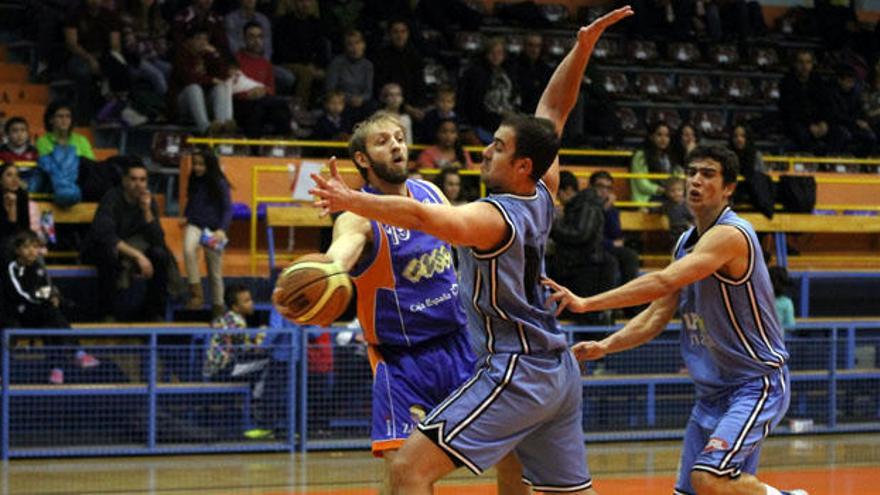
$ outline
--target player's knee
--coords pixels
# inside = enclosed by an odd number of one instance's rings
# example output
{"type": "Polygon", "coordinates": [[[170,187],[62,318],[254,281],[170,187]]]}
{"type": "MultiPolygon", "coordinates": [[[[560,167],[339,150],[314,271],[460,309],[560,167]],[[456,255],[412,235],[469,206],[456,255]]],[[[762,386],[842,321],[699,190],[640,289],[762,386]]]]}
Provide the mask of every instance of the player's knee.
{"type": "Polygon", "coordinates": [[[690,477],[691,485],[696,493],[698,495],[723,495],[723,483],[724,479],[707,472],[695,470],[691,472],[690,477]]]}
{"type": "Polygon", "coordinates": [[[414,466],[398,453],[391,461],[389,467],[391,484],[395,489],[412,485],[413,482],[418,479],[418,473],[414,466]]]}

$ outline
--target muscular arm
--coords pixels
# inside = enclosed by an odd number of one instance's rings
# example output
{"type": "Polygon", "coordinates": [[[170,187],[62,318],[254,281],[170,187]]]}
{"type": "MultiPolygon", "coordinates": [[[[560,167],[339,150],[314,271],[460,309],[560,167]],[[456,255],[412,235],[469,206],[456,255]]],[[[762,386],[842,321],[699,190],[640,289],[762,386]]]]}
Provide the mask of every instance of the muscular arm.
{"type": "Polygon", "coordinates": [[[667,296],[652,302],[650,306],[627,323],[620,331],[616,332],[599,342],[604,347],[606,354],[616,353],[638,347],[652,340],[663,331],[675,312],[679,295],[677,291],[667,296]]]}
{"type": "Polygon", "coordinates": [[[336,219],[333,228],[333,240],[326,254],[346,271],[350,271],[360,258],[367,243],[371,241],[372,233],[369,219],[350,213],[344,213],[336,219]]]}

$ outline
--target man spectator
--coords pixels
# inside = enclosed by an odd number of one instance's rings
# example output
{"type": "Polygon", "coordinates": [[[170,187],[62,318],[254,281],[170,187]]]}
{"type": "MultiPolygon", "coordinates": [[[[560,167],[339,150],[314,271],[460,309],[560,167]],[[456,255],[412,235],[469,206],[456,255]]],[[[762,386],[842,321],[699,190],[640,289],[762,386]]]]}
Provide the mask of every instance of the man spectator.
{"type": "Polygon", "coordinates": [[[844,65],[837,67],[835,83],[830,93],[830,120],[832,124],[840,127],[849,149],[860,156],[865,156],[871,154],[877,143],[876,135],[868,122],[868,118],[863,106],[861,89],[856,82],[856,73],[852,66],[844,65]]]}
{"type": "Polygon", "coordinates": [[[224,24],[223,18],[212,11],[213,0],[193,0],[191,5],[177,13],[174,18],[173,29],[174,47],[178,50],[184,43],[186,35],[191,32],[194,26],[201,26],[208,34],[208,41],[210,45],[219,55],[222,59],[228,62],[233,60],[224,24]]]}
{"type": "MultiPolygon", "coordinates": [[[[595,188],[579,191],[577,178],[569,171],[561,171],[558,197],[562,207],[561,214],[557,213],[550,235],[555,244],[554,269],[553,278],[566,280],[569,285],[586,294],[598,294],[613,287],[614,275],[614,263],[602,247],[604,222],[603,200],[597,196],[595,188]]],[[[596,319],[603,315],[568,314],[567,317],[584,324],[605,323],[596,319]]]]}
{"type": "Polygon", "coordinates": [[[835,153],[842,150],[843,136],[840,127],[830,121],[830,103],[826,86],[819,76],[814,71],[814,60],[811,52],[803,50],[797,53],[793,68],[783,79],[780,85],[779,109],[788,137],[793,140],[797,151],[807,151],[817,154],[835,153]]]}
{"type": "MultiPolygon", "coordinates": [[[[388,22],[388,43],[378,48],[372,58],[375,62],[375,68],[374,87],[383,88],[386,83],[395,83],[399,84],[407,100],[403,110],[407,113],[413,113],[416,107],[424,103],[420,100],[425,95],[424,78],[424,58],[411,41],[409,24],[404,19],[395,19],[388,22]]],[[[417,118],[421,115],[413,115],[417,118]]]]}
{"type": "Polygon", "coordinates": [[[464,74],[459,86],[457,107],[468,123],[473,126],[479,140],[485,144],[492,140],[492,129],[496,129],[500,123],[503,114],[514,111],[518,103],[514,79],[503,65],[506,57],[504,40],[500,38],[491,38],[487,43],[483,58],[472,65],[464,74]]]}
{"type": "Polygon", "coordinates": [[[346,33],[344,37],[345,43],[345,53],[338,55],[331,61],[327,70],[325,88],[327,93],[335,90],[339,90],[346,94],[346,105],[352,111],[352,120],[358,121],[367,116],[372,111],[374,104],[372,100],[374,75],[374,67],[371,61],[364,57],[366,45],[364,37],[360,31],[354,30],[346,33]]]}
{"type": "Polygon", "coordinates": [[[529,33],[525,38],[522,52],[516,59],[515,70],[520,98],[520,107],[523,112],[530,113],[534,111],[546,85],[552,74],[553,68],[543,60],[543,37],[537,33],[529,33]]]}
{"type": "MultiPolygon", "coordinates": [[[[240,8],[226,15],[224,19],[225,29],[230,49],[233,54],[237,54],[246,47],[245,30],[246,24],[257,23],[261,29],[262,37],[263,56],[268,60],[272,60],[273,37],[271,24],[266,16],[256,10],[257,0],[240,0],[240,8]]],[[[273,74],[278,84],[279,92],[287,94],[293,88],[294,76],[290,71],[280,66],[272,66],[273,74]]]]}
{"type": "Polygon", "coordinates": [[[621,285],[636,277],[638,273],[639,263],[638,254],[624,245],[624,240],[619,211],[614,205],[616,197],[613,191],[613,179],[607,171],[601,170],[591,174],[589,181],[589,189],[593,189],[596,195],[602,202],[604,210],[604,239],[603,243],[605,250],[616,260],[619,279],[616,285],[621,285]]]}
{"type": "Polygon", "coordinates": [[[132,276],[147,279],[147,289],[142,308],[144,319],[159,321],[164,314],[167,296],[169,265],[173,260],[165,244],[164,235],[160,224],[158,207],[149,190],[147,169],[139,160],[133,159],[125,171],[121,184],[108,191],[100,202],[93,221],[83,243],[81,254],[83,261],[96,266],[98,275],[98,298],[100,311],[109,319],[116,316],[112,314],[118,289],[127,287],[127,280],[132,276]]]}
{"type": "Polygon", "coordinates": [[[36,161],[38,156],[36,148],[31,144],[28,123],[24,118],[16,116],[8,119],[4,124],[4,131],[8,141],[0,145],[0,164],[27,161],[36,161]]]}
{"type": "MultiPolygon", "coordinates": [[[[264,123],[269,123],[272,135],[285,136],[290,133],[290,111],[286,101],[275,96],[275,82],[272,65],[264,55],[264,40],[263,29],[258,23],[250,22],[243,28],[245,39],[245,47],[236,54],[236,58],[243,74],[253,82],[241,87],[248,88],[233,94],[234,113],[236,120],[249,138],[259,138],[263,133],[264,123]]],[[[233,77],[233,92],[236,87],[236,78],[241,75],[233,77]]]]}
{"type": "Polygon", "coordinates": [[[323,80],[325,76],[325,68],[329,63],[331,56],[331,44],[327,36],[327,31],[320,19],[316,0],[293,0],[292,11],[275,20],[274,62],[282,65],[293,72],[295,79],[295,88],[294,93],[303,108],[312,108],[312,90],[315,83],[323,80]]]}

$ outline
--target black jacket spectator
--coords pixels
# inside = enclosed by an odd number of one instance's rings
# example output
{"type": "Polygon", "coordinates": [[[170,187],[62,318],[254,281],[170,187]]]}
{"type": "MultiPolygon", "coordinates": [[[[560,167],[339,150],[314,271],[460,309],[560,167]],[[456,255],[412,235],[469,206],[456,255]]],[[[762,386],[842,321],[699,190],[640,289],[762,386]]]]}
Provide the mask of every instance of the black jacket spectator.
{"type": "Polygon", "coordinates": [[[786,132],[793,141],[798,150],[819,153],[836,152],[842,150],[843,138],[839,128],[830,121],[831,115],[829,94],[826,84],[813,70],[813,57],[811,53],[804,51],[798,53],[793,70],[786,75],[780,84],[780,95],[779,108],[786,132]]]}
{"type": "MultiPolygon", "coordinates": [[[[503,65],[505,56],[504,45],[502,39],[495,39],[488,41],[485,55],[477,61],[464,73],[457,92],[458,100],[456,106],[469,124],[482,128],[485,134],[493,132],[499,125],[503,114],[515,110],[517,106],[517,91],[515,85],[515,79],[503,65]]],[[[485,142],[489,136],[485,135],[480,137],[485,142]]]]}
{"type": "Polygon", "coordinates": [[[421,54],[409,39],[410,33],[407,23],[401,20],[390,22],[389,31],[390,42],[378,48],[371,58],[374,62],[374,87],[380,91],[383,86],[388,83],[396,83],[400,85],[405,99],[408,103],[419,106],[422,102],[425,95],[424,80],[424,61],[421,54]]]}

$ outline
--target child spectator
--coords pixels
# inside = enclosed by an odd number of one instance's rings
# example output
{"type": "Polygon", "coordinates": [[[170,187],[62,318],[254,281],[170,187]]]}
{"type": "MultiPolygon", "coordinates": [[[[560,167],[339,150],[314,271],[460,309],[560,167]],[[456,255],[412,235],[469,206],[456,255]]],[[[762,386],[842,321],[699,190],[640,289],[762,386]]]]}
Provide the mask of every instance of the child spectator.
{"type": "MultiPolygon", "coordinates": [[[[672,165],[670,154],[670,127],[662,121],[650,125],[642,148],[636,150],[631,159],[630,172],[635,174],[654,173],[679,173],[680,169],[672,165]]],[[[632,202],[645,202],[655,199],[660,199],[665,192],[662,181],[657,179],[635,178],[630,181],[632,202]]]]}
{"type": "Polygon", "coordinates": [[[667,180],[665,187],[665,192],[666,196],[662,207],[662,211],[667,217],[673,242],[677,241],[680,236],[688,229],[694,225],[694,219],[693,215],[688,208],[685,201],[685,179],[678,177],[674,177],[667,180]]]}
{"type": "Polygon", "coordinates": [[[785,293],[792,284],[787,271],[784,267],[778,266],[773,266],[769,268],[769,273],[775,297],[775,307],[777,318],[785,331],[791,331],[795,329],[794,309],[793,300],[785,293]]]}
{"type": "Polygon", "coordinates": [[[468,202],[462,195],[462,179],[458,171],[454,168],[444,168],[437,176],[435,184],[439,187],[441,191],[452,205],[461,205],[468,202]]]}
{"type": "Polygon", "coordinates": [[[396,83],[387,83],[382,88],[380,95],[380,100],[383,106],[382,110],[391,114],[399,121],[404,130],[407,144],[411,145],[413,141],[412,120],[410,116],[402,111],[405,99],[401,86],[396,83]]]}
{"type": "Polygon", "coordinates": [[[47,132],[36,140],[36,148],[39,156],[44,156],[52,153],[57,145],[68,145],[74,148],[77,156],[95,160],[95,156],[91,144],[87,138],[73,130],[74,119],[71,105],[67,102],[56,100],[48,105],[44,113],[44,126],[47,132]]]}
{"type": "Polygon", "coordinates": [[[327,93],[336,90],[342,91],[345,95],[347,104],[355,114],[354,120],[360,120],[371,112],[373,106],[372,102],[374,69],[372,62],[364,57],[366,44],[361,31],[353,30],[345,33],[345,53],[333,58],[328,67],[326,73],[325,88],[327,93]]]}
{"type": "Polygon", "coordinates": [[[435,98],[434,106],[427,111],[419,126],[419,138],[420,142],[425,143],[431,142],[435,137],[441,122],[448,120],[452,120],[458,125],[459,119],[455,110],[456,98],[456,90],[451,86],[447,85],[443,85],[438,88],[435,98]]]}
{"type": "Polygon", "coordinates": [[[473,166],[469,153],[465,152],[460,142],[456,123],[452,120],[446,120],[441,123],[437,130],[434,144],[421,152],[417,160],[419,168],[435,168],[444,169],[448,168],[459,169],[471,169],[473,166]]]}
{"type": "Polygon", "coordinates": [[[16,116],[8,119],[3,127],[8,141],[0,146],[0,163],[12,163],[24,161],[36,161],[38,157],[37,149],[31,144],[30,139],[28,124],[24,118],[16,116]]]}
{"type": "MultiPolygon", "coordinates": [[[[37,255],[42,244],[36,234],[29,230],[24,230],[15,235],[13,242],[15,253],[15,259],[10,261],[3,274],[3,304],[4,310],[2,328],[37,328],[60,329],[71,328],[60,308],[60,293],[52,285],[45,267],[37,255]]],[[[49,381],[54,384],[64,384],[63,360],[65,348],[77,347],[77,340],[67,337],[52,336],[43,338],[50,350],[47,354],[47,360],[50,366],[49,381]]],[[[90,368],[100,365],[99,361],[81,349],[77,349],[72,357],[80,368],[90,368]]]]}
{"type": "Polygon", "coordinates": [[[346,111],[345,94],[341,91],[331,91],[326,95],[324,103],[324,113],[317,121],[314,127],[312,137],[319,140],[327,140],[346,141],[349,139],[351,131],[351,124],[346,111]]]}
{"type": "Polygon", "coordinates": [[[214,317],[222,313],[224,300],[223,287],[222,262],[223,247],[228,240],[226,233],[231,222],[232,213],[229,182],[221,170],[216,156],[209,151],[197,151],[192,156],[192,169],[187,188],[187,202],[184,212],[185,229],[183,238],[185,263],[190,292],[190,299],[186,309],[200,309],[204,303],[197,251],[201,245],[204,253],[211,287],[212,309],[214,317]]]}

